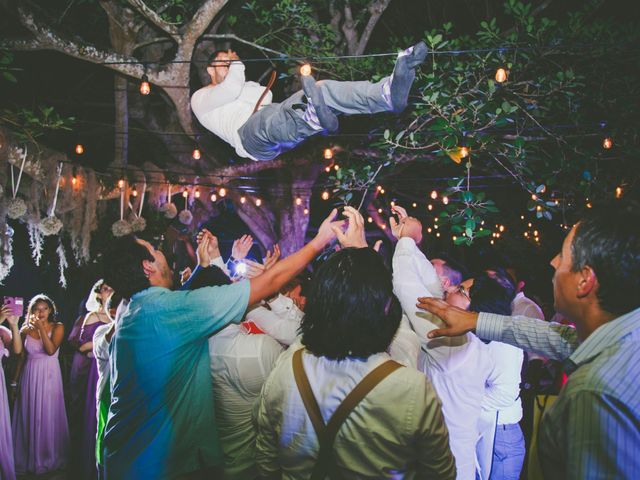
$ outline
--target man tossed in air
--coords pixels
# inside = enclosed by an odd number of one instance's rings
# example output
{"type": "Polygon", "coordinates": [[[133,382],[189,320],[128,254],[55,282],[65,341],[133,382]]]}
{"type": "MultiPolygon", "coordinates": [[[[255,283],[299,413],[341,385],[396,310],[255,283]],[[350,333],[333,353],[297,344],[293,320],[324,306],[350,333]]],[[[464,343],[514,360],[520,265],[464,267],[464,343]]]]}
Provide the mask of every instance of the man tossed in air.
{"type": "Polygon", "coordinates": [[[245,66],[234,51],[217,51],[206,68],[212,83],[196,91],[191,98],[192,111],[203,126],[235,148],[237,154],[241,157],[257,160],[270,160],[293,148],[308,138],[319,133],[330,133],[338,130],[338,114],[370,114],[388,111],[398,113],[406,108],[408,96],[415,76],[415,68],[423,62],[427,53],[427,48],[423,41],[398,54],[393,74],[375,83],[367,81],[342,81],[326,80],[317,82],[309,75],[303,75],[301,79],[303,88],[281,103],[272,103],[272,93],[268,91],[254,114],[255,107],[266,88],[257,83],[245,80],[245,66]]]}

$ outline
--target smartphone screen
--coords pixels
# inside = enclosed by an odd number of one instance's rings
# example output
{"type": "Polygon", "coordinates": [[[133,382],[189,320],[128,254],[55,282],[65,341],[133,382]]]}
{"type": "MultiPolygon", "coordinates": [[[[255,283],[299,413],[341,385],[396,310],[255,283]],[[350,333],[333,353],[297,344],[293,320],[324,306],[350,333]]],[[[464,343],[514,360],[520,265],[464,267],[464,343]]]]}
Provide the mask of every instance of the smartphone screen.
{"type": "Polygon", "coordinates": [[[24,305],[24,299],[21,297],[4,297],[4,305],[9,306],[9,314],[12,316],[17,316],[19,317],[23,315],[24,305]]]}

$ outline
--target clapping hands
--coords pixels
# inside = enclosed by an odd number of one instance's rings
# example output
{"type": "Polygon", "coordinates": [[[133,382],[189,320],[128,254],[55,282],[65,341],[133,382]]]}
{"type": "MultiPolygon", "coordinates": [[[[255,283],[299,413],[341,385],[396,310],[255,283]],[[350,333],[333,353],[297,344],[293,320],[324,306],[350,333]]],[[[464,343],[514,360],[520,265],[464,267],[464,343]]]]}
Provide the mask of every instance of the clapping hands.
{"type": "Polygon", "coordinates": [[[274,265],[278,260],[281,254],[279,246],[275,244],[272,252],[268,250],[266,255],[263,259],[263,263],[261,264],[258,262],[247,260],[245,262],[247,266],[247,271],[245,275],[246,278],[253,278],[263,273],[274,265]]]}
{"type": "Polygon", "coordinates": [[[231,256],[236,260],[241,260],[245,259],[249,252],[253,244],[253,239],[251,235],[243,235],[243,236],[235,240],[233,244],[232,249],[231,256]]]}
{"type": "Polygon", "coordinates": [[[198,260],[198,264],[202,267],[208,267],[211,263],[212,260],[220,256],[218,240],[213,234],[206,229],[204,229],[198,233],[197,238],[198,247],[196,252],[198,260]]]}

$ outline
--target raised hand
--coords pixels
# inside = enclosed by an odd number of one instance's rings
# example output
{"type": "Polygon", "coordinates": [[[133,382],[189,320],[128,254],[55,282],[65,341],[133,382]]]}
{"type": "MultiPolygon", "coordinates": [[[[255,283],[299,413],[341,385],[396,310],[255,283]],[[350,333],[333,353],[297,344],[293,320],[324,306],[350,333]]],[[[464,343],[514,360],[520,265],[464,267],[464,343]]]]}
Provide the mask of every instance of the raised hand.
{"type": "Polygon", "coordinates": [[[404,208],[397,205],[391,208],[398,216],[400,221],[396,221],[394,217],[389,218],[392,234],[398,239],[405,237],[412,238],[416,243],[420,243],[422,240],[422,224],[418,219],[409,216],[404,208]]]}
{"type": "Polygon", "coordinates": [[[262,274],[266,271],[266,266],[258,262],[247,259],[243,262],[246,264],[246,271],[243,277],[250,279],[254,278],[262,274]]]}
{"type": "Polygon", "coordinates": [[[334,219],[337,213],[337,209],[334,208],[330,213],[328,217],[324,220],[320,226],[316,235],[312,241],[316,244],[316,248],[320,250],[324,248],[327,244],[335,238],[335,231],[332,229],[335,227],[342,227],[344,224],[344,220],[334,221],[334,219]]]}
{"type": "MultiPolygon", "coordinates": [[[[208,244],[208,255],[211,260],[221,256],[220,254],[218,238],[205,228],[198,233],[197,238],[197,243],[200,244],[203,238],[207,237],[209,241],[208,244]]],[[[206,267],[210,265],[202,265],[206,267]]]]}
{"type": "Polygon", "coordinates": [[[478,313],[472,312],[453,306],[442,300],[430,297],[420,297],[417,304],[418,308],[428,311],[442,319],[447,326],[446,328],[433,330],[428,333],[428,338],[435,338],[443,336],[459,336],[476,329],[478,313]]]}
{"type": "Polygon", "coordinates": [[[192,273],[192,269],[190,267],[186,267],[185,269],[180,272],[180,281],[181,285],[185,283],[188,280],[192,273]]]}
{"type": "Polygon", "coordinates": [[[344,248],[351,247],[360,248],[364,248],[368,246],[366,242],[365,234],[364,219],[360,212],[352,207],[348,206],[344,208],[343,214],[348,220],[348,226],[346,232],[342,232],[342,228],[333,225],[332,229],[336,235],[340,244],[344,248]]]}
{"type": "Polygon", "coordinates": [[[232,247],[232,251],[231,256],[236,260],[240,260],[245,259],[253,244],[253,239],[251,235],[243,235],[243,236],[235,240],[232,247]]]}
{"type": "Polygon", "coordinates": [[[209,252],[209,245],[211,240],[209,235],[203,235],[201,239],[198,244],[196,252],[197,259],[198,261],[198,265],[204,268],[208,267],[211,263],[212,259],[209,252]]]}
{"type": "Polygon", "coordinates": [[[275,244],[273,248],[273,252],[267,251],[266,257],[263,259],[263,263],[265,270],[270,268],[277,262],[281,255],[279,244],[275,244]]]}
{"type": "Polygon", "coordinates": [[[377,240],[372,247],[374,251],[379,252],[381,247],[383,243],[383,241],[381,240],[377,240]]]}

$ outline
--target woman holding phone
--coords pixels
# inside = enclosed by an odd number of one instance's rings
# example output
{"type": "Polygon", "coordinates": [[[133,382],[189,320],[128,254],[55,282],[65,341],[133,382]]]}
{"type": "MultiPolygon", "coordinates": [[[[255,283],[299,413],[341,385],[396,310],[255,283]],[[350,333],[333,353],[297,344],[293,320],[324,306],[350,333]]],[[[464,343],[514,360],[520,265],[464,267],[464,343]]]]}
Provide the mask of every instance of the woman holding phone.
{"type": "Polygon", "coordinates": [[[56,306],[47,295],[39,294],[32,298],[28,305],[26,321],[20,331],[23,347],[22,357],[14,381],[17,385],[17,399],[14,407],[13,424],[15,467],[17,475],[32,474],[41,474],[66,468],[69,442],[69,435],[63,395],[62,378],[58,358],[59,348],[64,336],[64,325],[56,320],[56,306]]]}
{"type": "MultiPolygon", "coordinates": [[[[3,367],[0,364],[0,478],[7,480],[15,480],[15,469],[10,417],[9,414],[9,406],[3,367]]],[[[0,310],[0,324],[7,321],[8,327],[0,325],[0,360],[5,356],[9,355],[11,349],[13,354],[21,355],[22,349],[22,343],[18,329],[18,324],[19,316],[13,315],[12,309],[5,304],[0,310]]]]}

